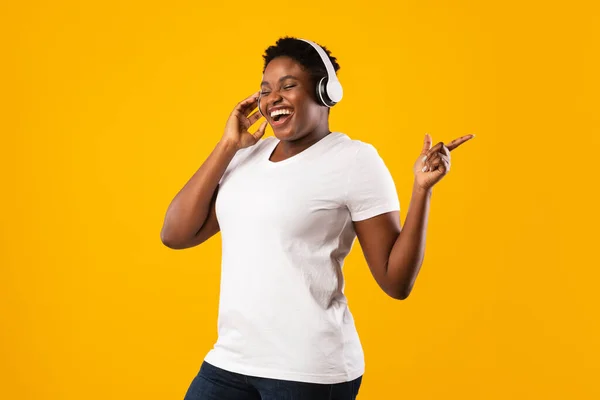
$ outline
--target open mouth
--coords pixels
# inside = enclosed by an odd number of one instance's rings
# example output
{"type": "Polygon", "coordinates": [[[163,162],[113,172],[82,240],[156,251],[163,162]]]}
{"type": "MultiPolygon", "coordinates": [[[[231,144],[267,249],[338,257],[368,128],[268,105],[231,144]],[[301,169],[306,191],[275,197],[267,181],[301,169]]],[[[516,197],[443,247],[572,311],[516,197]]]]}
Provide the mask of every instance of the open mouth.
{"type": "Polygon", "coordinates": [[[272,111],[271,116],[273,122],[272,126],[280,126],[284,124],[290,120],[293,114],[293,111],[289,109],[279,109],[281,110],[272,111]]]}

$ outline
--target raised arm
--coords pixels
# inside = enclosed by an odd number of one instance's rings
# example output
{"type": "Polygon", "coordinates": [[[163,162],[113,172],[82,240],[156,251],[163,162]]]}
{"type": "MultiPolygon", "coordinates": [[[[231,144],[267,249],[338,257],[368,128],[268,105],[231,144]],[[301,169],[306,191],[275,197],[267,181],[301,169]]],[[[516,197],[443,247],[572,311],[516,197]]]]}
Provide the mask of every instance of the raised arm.
{"type": "Polygon", "coordinates": [[[161,232],[161,241],[168,247],[174,249],[183,249],[199,245],[220,231],[215,211],[215,204],[219,182],[238,150],[256,144],[264,134],[267,122],[263,122],[254,134],[249,133],[248,129],[262,117],[259,112],[249,115],[257,106],[258,92],[238,103],[231,113],[226,125],[224,134],[209,156],[181,190],[177,194],[168,207],[161,232]]]}
{"type": "Polygon", "coordinates": [[[433,186],[449,172],[451,161],[449,152],[475,136],[467,135],[452,141],[446,146],[442,141],[431,148],[431,138],[427,134],[422,151],[414,166],[415,179],[412,196],[404,226],[401,227],[398,211],[387,213],[362,221],[355,222],[354,227],[368,265],[376,281],[383,291],[393,298],[401,300],[406,299],[411,292],[424,259],[427,227],[432,191],[433,186]]]}

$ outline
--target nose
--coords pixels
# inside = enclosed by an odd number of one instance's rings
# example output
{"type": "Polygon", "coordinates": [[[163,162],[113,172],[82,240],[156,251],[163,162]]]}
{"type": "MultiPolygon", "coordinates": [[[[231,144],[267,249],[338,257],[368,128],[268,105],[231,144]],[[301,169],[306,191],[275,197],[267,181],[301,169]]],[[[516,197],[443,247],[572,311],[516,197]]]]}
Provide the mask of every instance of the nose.
{"type": "Polygon", "coordinates": [[[277,104],[282,101],[282,97],[278,91],[273,91],[266,95],[259,95],[258,104],[258,108],[261,115],[266,116],[267,110],[272,106],[277,104]],[[264,107],[264,113],[262,112],[264,107]]]}

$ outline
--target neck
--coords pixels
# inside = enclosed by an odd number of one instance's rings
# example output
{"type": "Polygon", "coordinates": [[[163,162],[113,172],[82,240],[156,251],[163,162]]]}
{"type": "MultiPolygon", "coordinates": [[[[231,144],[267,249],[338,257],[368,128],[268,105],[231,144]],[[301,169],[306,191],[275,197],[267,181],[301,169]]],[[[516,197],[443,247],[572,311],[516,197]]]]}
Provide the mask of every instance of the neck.
{"type": "Polygon", "coordinates": [[[281,155],[286,157],[290,157],[295,155],[305,150],[322,139],[326,136],[332,132],[329,129],[328,124],[323,125],[325,126],[321,126],[304,136],[299,139],[290,141],[283,141],[279,144],[281,155]]]}
{"type": "Polygon", "coordinates": [[[327,121],[316,129],[300,138],[295,140],[285,141],[280,141],[272,153],[269,159],[273,162],[283,161],[300,153],[316,143],[331,133],[327,121]]]}

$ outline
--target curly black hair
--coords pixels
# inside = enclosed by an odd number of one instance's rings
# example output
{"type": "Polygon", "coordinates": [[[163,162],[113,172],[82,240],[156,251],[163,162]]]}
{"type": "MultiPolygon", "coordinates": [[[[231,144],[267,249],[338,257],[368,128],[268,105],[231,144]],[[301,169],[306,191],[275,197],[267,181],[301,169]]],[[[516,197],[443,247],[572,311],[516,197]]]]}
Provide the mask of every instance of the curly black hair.
{"type": "MultiPolygon", "coordinates": [[[[286,36],[277,40],[276,44],[267,48],[263,57],[264,61],[263,74],[270,61],[277,57],[284,56],[292,58],[309,71],[314,84],[323,77],[327,76],[327,72],[322,60],[318,53],[310,44],[298,39],[298,38],[286,36]]],[[[336,59],[326,47],[321,46],[329,58],[336,72],[341,68],[336,59]]]]}

